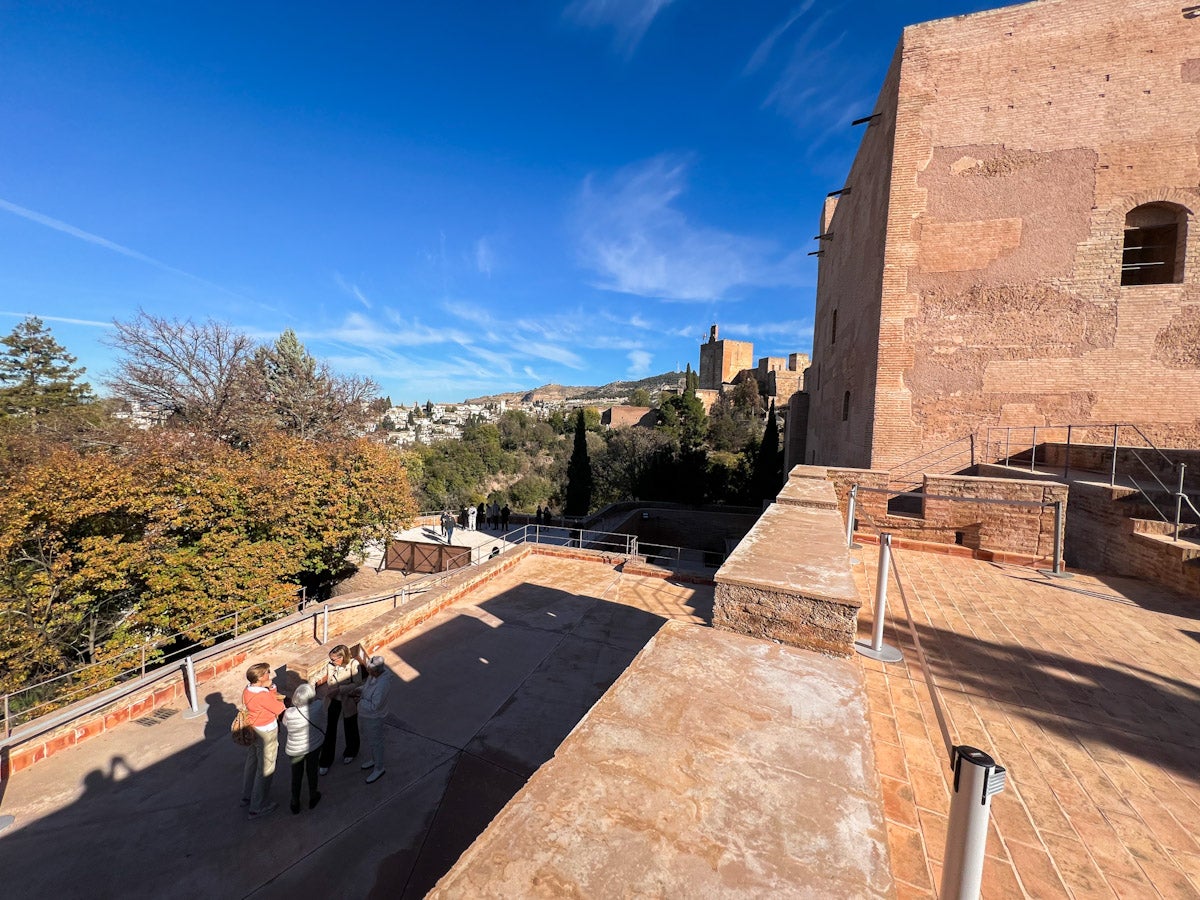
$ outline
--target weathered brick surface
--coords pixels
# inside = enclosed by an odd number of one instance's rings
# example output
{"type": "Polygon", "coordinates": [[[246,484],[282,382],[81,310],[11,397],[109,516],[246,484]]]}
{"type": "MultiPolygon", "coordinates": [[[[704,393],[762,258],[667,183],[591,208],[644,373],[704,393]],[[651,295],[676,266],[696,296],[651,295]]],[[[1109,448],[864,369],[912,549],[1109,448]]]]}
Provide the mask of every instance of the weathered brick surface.
{"type": "Polygon", "coordinates": [[[1200,445],[1200,273],[1200,169],[1195,112],[1200,106],[1200,80],[1195,77],[1200,20],[1161,0],[1043,0],[906,28],[846,184],[827,224],[818,280],[808,450],[810,463],[887,468],[984,426],[1137,421],[1161,447],[1200,445]],[[1120,286],[1125,216],[1145,203],[1167,203],[1186,212],[1187,233],[1181,284],[1120,286]]]}

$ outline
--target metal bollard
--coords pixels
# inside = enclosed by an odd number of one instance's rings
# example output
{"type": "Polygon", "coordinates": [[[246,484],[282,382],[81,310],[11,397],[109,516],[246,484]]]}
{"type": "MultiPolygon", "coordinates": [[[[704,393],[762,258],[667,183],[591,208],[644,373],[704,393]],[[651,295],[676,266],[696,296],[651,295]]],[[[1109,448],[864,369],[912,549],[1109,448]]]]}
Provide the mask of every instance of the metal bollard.
{"type": "Polygon", "coordinates": [[[848,549],[862,549],[862,545],[858,544],[854,541],[854,527],[856,514],[857,496],[858,485],[856,484],[851,488],[848,500],[846,534],[846,543],[848,549]]]}
{"type": "Polygon", "coordinates": [[[900,650],[883,642],[884,619],[886,606],[887,583],[890,573],[891,535],[887,533],[881,533],[879,537],[879,560],[877,576],[876,595],[872,640],[869,644],[862,641],[855,641],[855,649],[859,654],[881,662],[899,662],[904,658],[900,650]]]}
{"type": "Polygon", "coordinates": [[[953,794],[948,824],[940,895],[941,900],[977,900],[980,894],[986,846],[991,797],[1005,789],[1006,769],[997,765],[990,755],[972,747],[961,745],[952,749],[952,767],[954,771],[953,794]]]}
{"type": "Polygon", "coordinates": [[[185,660],[184,668],[185,684],[189,702],[189,709],[182,714],[185,719],[190,719],[198,717],[206,713],[208,704],[200,704],[198,700],[193,658],[189,655],[185,660]]]}
{"type": "Polygon", "coordinates": [[[1055,521],[1054,526],[1054,534],[1053,567],[1050,571],[1043,570],[1043,574],[1062,579],[1068,579],[1074,577],[1071,573],[1064,571],[1062,558],[1064,509],[1063,501],[1055,501],[1054,506],[1055,521]]]}
{"type": "Polygon", "coordinates": [[[323,607],[323,618],[322,641],[322,645],[328,643],[329,621],[329,606],[327,602],[323,607]]]}
{"type": "Polygon", "coordinates": [[[1174,529],[1174,541],[1179,541],[1181,526],[1182,505],[1184,497],[1184,485],[1186,469],[1186,464],[1180,463],[1179,468],[1178,490],[1176,496],[1176,505],[1174,529]]]}

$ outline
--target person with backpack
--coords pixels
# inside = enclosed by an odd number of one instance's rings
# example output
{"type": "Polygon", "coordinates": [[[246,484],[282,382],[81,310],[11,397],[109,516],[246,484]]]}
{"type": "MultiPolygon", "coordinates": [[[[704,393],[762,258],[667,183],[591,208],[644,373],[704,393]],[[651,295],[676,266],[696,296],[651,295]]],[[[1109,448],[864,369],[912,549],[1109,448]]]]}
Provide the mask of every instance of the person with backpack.
{"type": "Polygon", "coordinates": [[[312,686],[303,681],[293,692],[291,707],[284,711],[283,720],[287,730],[286,752],[291,762],[291,812],[297,815],[300,811],[300,796],[304,778],[307,774],[308,786],[309,810],[314,808],[322,797],[318,789],[318,758],[322,742],[326,737],[324,729],[317,724],[322,715],[323,705],[312,686]]]}

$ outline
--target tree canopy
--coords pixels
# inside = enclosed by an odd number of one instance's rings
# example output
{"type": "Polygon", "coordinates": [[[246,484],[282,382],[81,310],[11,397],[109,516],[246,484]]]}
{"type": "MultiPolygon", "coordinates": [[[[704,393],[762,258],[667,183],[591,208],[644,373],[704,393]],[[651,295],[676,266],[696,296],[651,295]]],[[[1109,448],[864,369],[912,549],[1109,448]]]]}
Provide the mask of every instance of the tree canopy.
{"type": "Polygon", "coordinates": [[[12,332],[0,340],[5,350],[0,355],[0,415],[25,419],[31,430],[36,429],[39,419],[49,413],[71,407],[77,407],[94,399],[89,385],[81,380],[85,372],[84,367],[74,368],[76,360],[54,338],[40,318],[28,317],[15,326],[12,332]]]}

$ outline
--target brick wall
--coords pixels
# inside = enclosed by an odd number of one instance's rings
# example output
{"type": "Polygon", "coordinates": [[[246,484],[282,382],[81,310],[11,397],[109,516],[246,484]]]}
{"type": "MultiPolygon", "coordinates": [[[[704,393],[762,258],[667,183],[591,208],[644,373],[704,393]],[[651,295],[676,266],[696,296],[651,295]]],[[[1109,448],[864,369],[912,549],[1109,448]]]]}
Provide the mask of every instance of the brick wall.
{"type": "Polygon", "coordinates": [[[1200,168],[1195,115],[1200,99],[1200,19],[1184,19],[1179,5],[1151,0],[1043,0],[906,28],[875,110],[882,114],[867,132],[831,221],[820,264],[814,344],[815,394],[809,444],[817,463],[887,468],[986,425],[1137,421],[1166,446],[1200,445],[1200,222],[1200,168]],[[1182,284],[1120,286],[1125,217],[1132,208],[1151,202],[1168,202],[1186,211],[1187,236],[1182,284]],[[839,416],[845,391],[851,392],[849,423],[839,416]],[[833,310],[838,312],[838,342],[830,341],[833,310]],[[879,233],[881,203],[886,217],[886,238],[879,233]],[[860,413],[874,425],[855,425],[860,413]]]}

